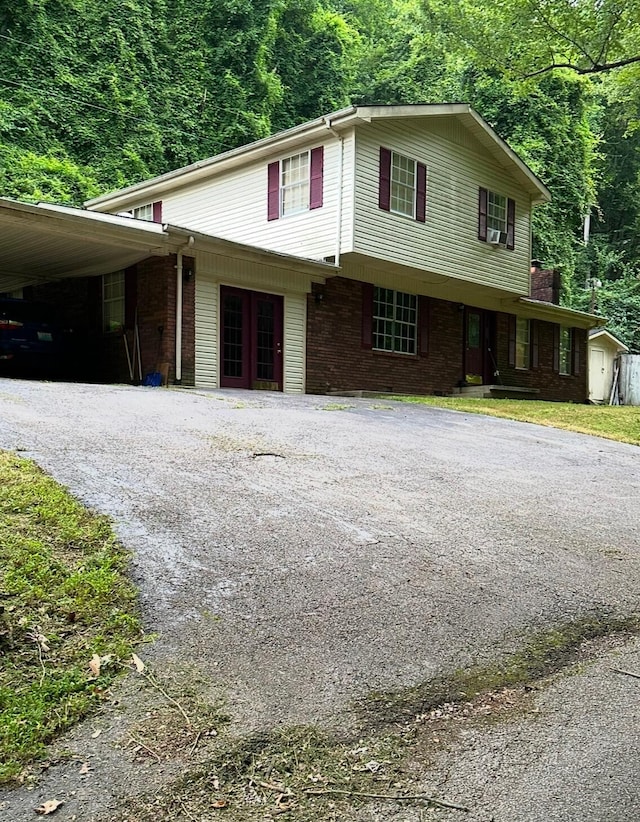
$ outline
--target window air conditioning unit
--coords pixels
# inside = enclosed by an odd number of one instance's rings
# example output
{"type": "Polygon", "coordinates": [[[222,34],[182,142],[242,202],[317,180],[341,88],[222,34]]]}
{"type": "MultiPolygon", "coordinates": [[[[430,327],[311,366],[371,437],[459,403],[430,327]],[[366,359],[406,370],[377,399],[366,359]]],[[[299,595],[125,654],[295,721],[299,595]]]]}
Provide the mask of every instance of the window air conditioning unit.
{"type": "Polygon", "coordinates": [[[488,229],[487,234],[487,242],[492,245],[497,246],[506,246],[507,242],[507,233],[496,229],[488,229]]]}

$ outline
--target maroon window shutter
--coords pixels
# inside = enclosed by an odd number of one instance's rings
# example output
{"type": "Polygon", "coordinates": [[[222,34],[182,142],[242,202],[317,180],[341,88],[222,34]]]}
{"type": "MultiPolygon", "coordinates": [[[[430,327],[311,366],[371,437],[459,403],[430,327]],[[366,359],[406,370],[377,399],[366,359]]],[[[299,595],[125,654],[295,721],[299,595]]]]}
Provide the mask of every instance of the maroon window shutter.
{"type": "Polygon", "coordinates": [[[578,332],[578,329],[574,328],[571,330],[572,340],[572,371],[573,375],[578,376],[580,375],[580,344],[578,332]]]}
{"type": "Polygon", "coordinates": [[[391,150],[380,146],[379,171],[379,208],[388,211],[390,210],[391,176],[391,150]]]}
{"type": "Polygon", "coordinates": [[[516,361],[516,333],[517,319],[515,315],[509,315],[509,326],[508,349],[508,365],[511,367],[515,367],[516,361]]]}
{"type": "Polygon", "coordinates": [[[368,283],[362,283],[362,347],[370,350],[373,346],[373,320],[374,286],[368,283]]]}
{"type": "Polygon", "coordinates": [[[125,270],[125,328],[133,328],[135,323],[135,312],[137,305],[137,271],[135,266],[125,270]]]}
{"type": "Polygon", "coordinates": [[[560,326],[556,324],[554,327],[553,356],[553,370],[558,373],[560,369],[560,326]]]}
{"type": "Polygon", "coordinates": [[[487,241],[487,222],[488,200],[488,191],[484,188],[480,188],[479,191],[478,226],[478,239],[482,241],[487,241]]]}
{"type": "Polygon", "coordinates": [[[532,368],[538,368],[539,364],[539,329],[538,322],[534,320],[530,320],[530,362],[532,368]]]}
{"type": "Polygon", "coordinates": [[[419,330],[418,351],[420,355],[424,356],[428,355],[429,347],[429,333],[430,301],[428,297],[420,296],[418,306],[418,328],[419,330]]]}
{"type": "Polygon", "coordinates": [[[157,201],[152,204],[153,222],[158,223],[162,223],[162,201],[157,201]]]}
{"type": "Polygon", "coordinates": [[[427,170],[425,164],[418,162],[416,165],[416,221],[422,222],[426,222],[426,199],[427,177],[427,170]]]}
{"type": "Polygon", "coordinates": [[[324,151],[323,146],[311,149],[310,166],[310,209],[316,209],[322,207],[323,203],[323,157],[324,151]]]}
{"type": "Polygon", "coordinates": [[[512,199],[507,199],[507,239],[506,248],[513,251],[515,247],[515,201],[512,199]]]}
{"type": "Polygon", "coordinates": [[[280,163],[278,161],[268,164],[268,221],[279,219],[280,214],[280,163]]]}

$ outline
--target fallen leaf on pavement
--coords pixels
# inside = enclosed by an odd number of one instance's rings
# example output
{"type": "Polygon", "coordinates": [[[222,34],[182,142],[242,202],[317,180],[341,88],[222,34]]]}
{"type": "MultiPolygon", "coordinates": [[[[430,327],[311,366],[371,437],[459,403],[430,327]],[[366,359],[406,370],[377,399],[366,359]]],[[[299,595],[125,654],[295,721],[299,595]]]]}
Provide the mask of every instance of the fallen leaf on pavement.
{"type": "Polygon", "coordinates": [[[135,667],[138,673],[143,673],[145,669],[145,665],[143,661],[134,653],[132,653],[132,660],[135,667]]]}
{"type": "Polygon", "coordinates": [[[92,733],[91,736],[92,739],[97,739],[95,738],[99,737],[102,732],[102,729],[98,729],[92,733]]]}
{"type": "Polygon", "coordinates": [[[57,800],[47,800],[42,805],[35,809],[38,814],[44,815],[48,815],[54,813],[60,806],[64,804],[63,801],[57,800]]]}
{"type": "Polygon", "coordinates": [[[225,799],[220,799],[212,802],[212,807],[218,809],[226,807],[227,803],[225,799]]]}
{"type": "Polygon", "coordinates": [[[84,762],[86,763],[83,763],[79,772],[80,775],[85,775],[89,773],[92,769],[88,762],[84,762]]]}

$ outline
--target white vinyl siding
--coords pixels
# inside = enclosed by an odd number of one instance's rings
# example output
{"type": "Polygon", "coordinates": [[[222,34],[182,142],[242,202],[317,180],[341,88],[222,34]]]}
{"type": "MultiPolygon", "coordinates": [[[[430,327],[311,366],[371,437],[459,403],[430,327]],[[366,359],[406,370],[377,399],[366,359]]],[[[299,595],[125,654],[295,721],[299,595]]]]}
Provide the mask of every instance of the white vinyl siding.
{"type": "MultiPolygon", "coordinates": [[[[338,174],[340,159],[340,143],[329,133],[299,147],[298,153],[324,145],[323,207],[289,214],[286,219],[269,221],[267,201],[268,189],[267,167],[270,162],[294,157],[290,152],[271,155],[186,187],[162,194],[163,222],[266,249],[318,260],[335,255],[338,230],[338,174]]],[[[342,251],[350,250],[353,209],[348,201],[352,198],[353,181],[352,164],[349,159],[353,152],[347,139],[345,145],[344,179],[348,188],[342,211],[342,251]]]]}
{"type": "Polygon", "coordinates": [[[458,123],[446,120],[416,123],[407,120],[359,126],[356,139],[356,160],[357,168],[355,198],[354,251],[360,254],[465,281],[520,294],[528,294],[530,270],[530,198],[515,182],[458,123]],[[378,209],[379,167],[380,145],[409,157],[420,157],[429,168],[427,199],[429,203],[429,220],[425,226],[378,209]],[[515,230],[515,250],[507,255],[498,253],[490,244],[478,243],[478,189],[487,186],[516,201],[515,230]]]}
{"type": "Polygon", "coordinates": [[[265,265],[252,261],[228,258],[215,254],[196,252],[195,333],[195,386],[214,388],[219,387],[219,337],[220,333],[219,300],[220,285],[224,285],[282,295],[284,312],[283,320],[284,332],[283,359],[283,391],[289,393],[303,393],[305,384],[306,344],[306,300],[311,288],[311,278],[294,270],[265,265]]]}
{"type": "Polygon", "coordinates": [[[213,276],[208,273],[198,271],[195,282],[195,384],[199,387],[216,388],[218,384],[218,303],[219,287],[213,276]]]}

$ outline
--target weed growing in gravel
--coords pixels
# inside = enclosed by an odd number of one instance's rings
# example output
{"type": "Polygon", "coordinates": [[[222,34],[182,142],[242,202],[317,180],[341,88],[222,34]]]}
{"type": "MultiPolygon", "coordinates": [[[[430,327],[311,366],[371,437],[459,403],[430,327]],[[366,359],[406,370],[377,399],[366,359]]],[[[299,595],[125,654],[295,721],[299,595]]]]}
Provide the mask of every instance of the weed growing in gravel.
{"type": "Polygon", "coordinates": [[[0,451],[0,656],[0,783],[19,777],[28,762],[42,754],[46,743],[102,703],[107,690],[120,668],[116,662],[131,655],[133,642],[141,636],[135,589],[126,577],[127,557],[118,545],[106,518],[91,514],[33,463],[0,451]],[[88,664],[94,653],[102,660],[98,677],[93,675],[88,664]]]}

